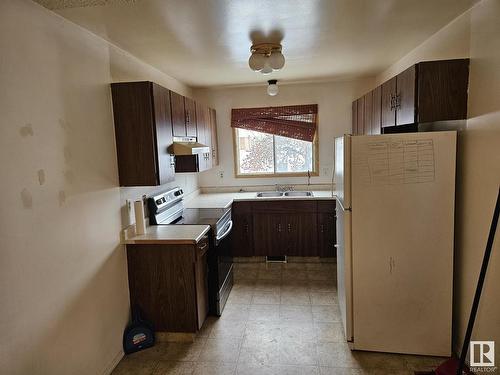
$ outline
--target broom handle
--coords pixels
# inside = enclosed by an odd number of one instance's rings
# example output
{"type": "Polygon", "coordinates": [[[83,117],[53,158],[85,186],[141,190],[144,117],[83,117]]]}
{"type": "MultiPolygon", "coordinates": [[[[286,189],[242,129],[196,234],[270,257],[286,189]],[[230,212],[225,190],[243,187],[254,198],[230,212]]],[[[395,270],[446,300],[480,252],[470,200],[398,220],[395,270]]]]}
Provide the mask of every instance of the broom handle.
{"type": "Polygon", "coordinates": [[[500,190],[499,188],[496,204],[490,229],[487,243],[479,276],[477,287],[475,293],[467,328],[463,344],[458,368],[457,375],[462,375],[462,373],[471,337],[476,315],[478,308],[484,282],[494,239],[500,212],[500,190]]]}

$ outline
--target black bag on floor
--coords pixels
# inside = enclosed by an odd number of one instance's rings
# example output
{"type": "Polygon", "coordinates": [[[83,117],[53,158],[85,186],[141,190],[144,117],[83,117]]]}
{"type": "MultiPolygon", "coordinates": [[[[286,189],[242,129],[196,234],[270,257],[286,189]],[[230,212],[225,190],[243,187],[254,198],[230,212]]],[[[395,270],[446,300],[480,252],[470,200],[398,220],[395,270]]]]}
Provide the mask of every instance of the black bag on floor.
{"type": "Polygon", "coordinates": [[[134,306],[132,309],[132,322],[127,327],[124,332],[123,339],[123,348],[125,353],[128,354],[147,348],[154,346],[155,340],[154,328],[151,322],[147,321],[143,316],[142,312],[138,306],[134,306]]]}

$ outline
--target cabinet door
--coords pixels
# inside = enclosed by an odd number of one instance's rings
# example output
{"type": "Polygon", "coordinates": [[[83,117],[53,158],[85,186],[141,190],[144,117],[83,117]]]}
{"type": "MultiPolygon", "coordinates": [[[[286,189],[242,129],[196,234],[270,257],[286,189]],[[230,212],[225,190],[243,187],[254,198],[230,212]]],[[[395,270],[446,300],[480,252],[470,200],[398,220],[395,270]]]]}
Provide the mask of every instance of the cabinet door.
{"type": "Polygon", "coordinates": [[[403,125],[415,123],[415,99],[416,69],[414,64],[413,66],[399,74],[396,78],[397,85],[396,108],[396,125],[403,125]]]}
{"type": "Polygon", "coordinates": [[[284,230],[286,235],[284,243],[285,251],[285,255],[294,256],[317,256],[317,236],[316,213],[300,213],[296,214],[288,214],[284,215],[283,220],[285,224],[284,230]]]}
{"type": "Polygon", "coordinates": [[[184,97],[172,91],[170,96],[171,104],[172,120],[173,132],[173,136],[178,137],[185,137],[186,135],[185,107],[184,102],[184,97]]]}
{"type": "Polygon", "coordinates": [[[220,165],[219,164],[218,146],[217,133],[217,126],[216,113],[215,109],[210,108],[209,111],[209,122],[210,126],[212,154],[211,155],[212,167],[220,165]]]}
{"type": "Polygon", "coordinates": [[[372,123],[373,101],[373,94],[374,93],[370,92],[363,97],[364,105],[364,127],[363,125],[364,133],[362,134],[368,135],[372,134],[372,123]]]}
{"type": "Polygon", "coordinates": [[[195,137],[197,136],[196,131],[196,106],[195,101],[189,98],[184,98],[185,100],[185,118],[186,136],[191,137],[195,137]]]}
{"type": "Polygon", "coordinates": [[[120,186],[151,186],[158,185],[158,176],[156,162],[156,147],[153,141],[155,136],[153,101],[150,82],[133,82],[131,83],[116,83],[111,85],[112,92],[113,110],[120,186]]]}
{"type": "Polygon", "coordinates": [[[365,132],[364,127],[365,118],[364,120],[364,97],[362,97],[357,100],[357,134],[362,136],[365,132]]]}
{"type": "MultiPolygon", "coordinates": [[[[200,103],[196,103],[196,116],[197,138],[198,142],[207,146],[211,149],[211,137],[209,125],[209,111],[208,107],[200,103]]],[[[209,170],[212,166],[211,156],[211,152],[199,155],[199,171],[209,170]]]]}
{"type": "Polygon", "coordinates": [[[381,86],[379,86],[373,90],[372,95],[372,122],[371,133],[372,135],[381,134],[381,105],[382,107],[381,98],[381,86]]]}
{"type": "Polygon", "coordinates": [[[208,294],[208,246],[209,248],[208,238],[204,238],[197,246],[196,251],[197,253],[195,265],[196,296],[197,312],[197,318],[198,328],[200,330],[208,314],[209,305],[208,294]]]}
{"type": "Polygon", "coordinates": [[[335,234],[335,218],[334,213],[318,213],[318,234],[319,232],[318,241],[318,255],[322,257],[336,257],[335,246],[336,237],[335,234]]]}
{"type": "Polygon", "coordinates": [[[233,214],[232,212],[233,228],[231,234],[231,252],[233,256],[241,257],[252,256],[254,255],[253,246],[253,230],[252,213],[239,213],[233,214]]]}
{"type": "Polygon", "coordinates": [[[284,225],[282,221],[282,214],[254,213],[253,218],[254,248],[255,255],[266,256],[276,256],[285,255],[283,247],[284,231],[284,225]]]}
{"type": "Polygon", "coordinates": [[[173,156],[168,151],[173,142],[170,103],[170,95],[168,90],[158,85],[153,83],[152,86],[155,123],[156,137],[158,179],[160,185],[173,181],[175,178],[175,165],[173,156]]]}
{"type": "Polygon", "coordinates": [[[381,88],[381,128],[386,127],[395,126],[396,122],[395,108],[396,86],[396,76],[383,84],[381,88]]]}
{"type": "Polygon", "coordinates": [[[352,104],[352,133],[353,135],[357,135],[357,122],[358,124],[357,117],[357,101],[353,101],[352,104]]]}

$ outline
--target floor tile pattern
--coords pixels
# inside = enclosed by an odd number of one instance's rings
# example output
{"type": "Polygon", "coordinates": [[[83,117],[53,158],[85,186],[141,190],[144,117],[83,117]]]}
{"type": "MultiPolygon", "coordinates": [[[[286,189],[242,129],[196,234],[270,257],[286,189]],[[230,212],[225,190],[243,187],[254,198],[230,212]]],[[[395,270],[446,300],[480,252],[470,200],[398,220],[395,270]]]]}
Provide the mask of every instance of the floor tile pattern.
{"type": "Polygon", "coordinates": [[[411,375],[416,371],[431,370],[444,360],[439,358],[351,351],[345,342],[336,293],[336,267],[334,263],[235,263],[235,284],[221,318],[209,317],[193,343],[177,342],[159,343],[154,347],[125,357],[114,370],[113,375],[182,375],[186,374],[207,375],[353,375],[411,375]]]}

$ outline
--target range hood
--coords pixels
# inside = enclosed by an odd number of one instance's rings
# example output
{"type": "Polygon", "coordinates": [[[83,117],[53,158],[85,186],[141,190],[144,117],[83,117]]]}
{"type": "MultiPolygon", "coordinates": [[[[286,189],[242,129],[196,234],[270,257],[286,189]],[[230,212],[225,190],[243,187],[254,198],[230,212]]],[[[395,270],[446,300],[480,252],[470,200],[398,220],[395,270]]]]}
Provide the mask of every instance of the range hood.
{"type": "Polygon", "coordinates": [[[175,156],[182,155],[193,155],[210,153],[210,148],[207,146],[196,141],[196,138],[188,138],[174,137],[174,141],[172,147],[172,151],[175,156]]]}

